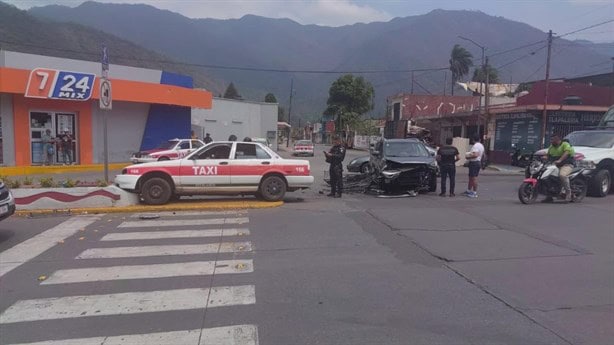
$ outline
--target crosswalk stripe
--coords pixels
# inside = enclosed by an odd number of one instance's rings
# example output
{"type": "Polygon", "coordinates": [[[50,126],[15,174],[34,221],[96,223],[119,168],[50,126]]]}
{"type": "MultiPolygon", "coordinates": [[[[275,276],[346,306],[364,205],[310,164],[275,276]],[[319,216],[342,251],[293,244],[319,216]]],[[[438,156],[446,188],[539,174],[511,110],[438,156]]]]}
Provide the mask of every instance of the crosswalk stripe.
{"type": "Polygon", "coordinates": [[[251,242],[226,242],[222,243],[201,244],[189,245],[169,245],[147,246],[114,247],[110,248],[91,248],[84,251],[75,258],[79,259],[92,259],[115,258],[141,257],[158,256],[181,255],[208,254],[220,252],[220,253],[247,252],[251,251],[251,242]]]}
{"type": "Polygon", "coordinates": [[[87,338],[45,341],[30,343],[12,344],[15,345],[166,345],[170,344],[177,345],[258,345],[258,333],[256,325],[236,325],[231,326],[181,331],[161,332],[146,334],[142,334],[87,338]]]}
{"type": "Polygon", "coordinates": [[[61,297],[26,300],[22,300],[17,302],[0,314],[0,324],[46,320],[87,317],[92,316],[119,315],[185,310],[240,305],[255,304],[255,290],[254,285],[238,286],[168,290],[147,292],[134,292],[111,294],[61,297]]]}
{"type": "Polygon", "coordinates": [[[201,219],[187,219],[165,220],[153,220],[131,221],[127,221],[122,223],[118,226],[119,228],[136,227],[157,227],[180,226],[214,225],[231,224],[244,224],[249,222],[249,219],[246,217],[239,217],[235,218],[223,218],[201,219]]]}
{"type": "Polygon", "coordinates": [[[145,279],[189,276],[212,275],[215,271],[215,274],[229,274],[248,273],[253,272],[253,264],[252,260],[224,260],[220,261],[203,261],[167,264],[139,265],[118,266],[104,267],[71,269],[67,269],[55,271],[52,275],[41,283],[41,285],[92,282],[131,279],[145,279]]]}
{"type": "Polygon", "coordinates": [[[101,241],[111,241],[132,240],[155,239],[189,238],[211,237],[232,236],[246,236],[250,234],[249,230],[245,228],[235,228],[233,229],[218,229],[196,230],[184,230],[162,231],[114,233],[107,234],[101,238],[101,241]]]}
{"type": "Polygon", "coordinates": [[[239,216],[244,215],[247,211],[160,211],[162,212],[140,213],[132,214],[129,218],[139,218],[143,216],[174,217],[200,216],[215,216],[232,215],[239,216]]]}
{"type": "Polygon", "coordinates": [[[26,262],[41,254],[57,244],[57,242],[66,239],[82,229],[99,220],[101,216],[76,216],[62,223],[12,247],[0,253],[0,277],[26,262]]]}

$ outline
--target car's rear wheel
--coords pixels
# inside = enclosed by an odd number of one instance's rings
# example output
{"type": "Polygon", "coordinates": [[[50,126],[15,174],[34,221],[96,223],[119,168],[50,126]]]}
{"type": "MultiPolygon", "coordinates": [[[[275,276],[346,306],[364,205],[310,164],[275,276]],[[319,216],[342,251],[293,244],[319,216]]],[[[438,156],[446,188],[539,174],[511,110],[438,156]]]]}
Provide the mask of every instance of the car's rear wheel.
{"type": "Polygon", "coordinates": [[[168,203],[172,195],[171,187],[168,181],[162,178],[158,177],[152,177],[144,182],[141,189],[141,196],[145,203],[151,205],[160,205],[168,203]]]}
{"type": "Polygon", "coordinates": [[[282,177],[275,175],[270,175],[272,176],[265,177],[261,183],[258,192],[262,198],[267,201],[278,201],[283,199],[285,195],[287,188],[286,183],[282,177]]]}
{"type": "Polygon", "coordinates": [[[171,159],[168,157],[161,157],[157,160],[160,161],[167,161],[171,159]]]}
{"type": "Polygon", "coordinates": [[[611,176],[609,170],[603,169],[597,172],[589,182],[589,195],[597,197],[603,197],[607,196],[610,190],[611,182],[611,176]]]}

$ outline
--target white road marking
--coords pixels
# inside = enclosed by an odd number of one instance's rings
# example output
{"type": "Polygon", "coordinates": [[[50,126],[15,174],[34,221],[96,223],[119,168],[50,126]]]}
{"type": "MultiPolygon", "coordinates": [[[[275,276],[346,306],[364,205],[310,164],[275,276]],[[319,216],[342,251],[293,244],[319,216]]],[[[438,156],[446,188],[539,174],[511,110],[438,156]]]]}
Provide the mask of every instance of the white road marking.
{"type": "Polygon", "coordinates": [[[235,224],[244,224],[249,222],[249,219],[246,217],[239,217],[237,218],[224,218],[202,219],[188,219],[166,220],[154,220],[132,221],[127,221],[122,223],[118,226],[119,228],[136,227],[156,227],[179,226],[187,226],[210,225],[235,224]]]}
{"type": "Polygon", "coordinates": [[[140,265],[118,266],[89,268],[67,269],[55,271],[50,277],[42,282],[41,285],[76,283],[105,281],[131,279],[144,279],[189,276],[212,275],[215,270],[215,274],[231,274],[248,273],[253,272],[253,264],[252,260],[228,260],[224,261],[203,261],[167,264],[140,265]]]}
{"type": "Polygon", "coordinates": [[[204,308],[255,304],[255,289],[253,285],[238,286],[207,288],[182,289],[146,292],[134,292],[111,294],[61,297],[26,300],[22,300],[17,302],[0,314],[0,324],[45,320],[76,318],[95,316],[136,314],[143,313],[199,309],[204,308]]]}
{"type": "Polygon", "coordinates": [[[197,230],[184,230],[162,231],[114,233],[106,234],[100,241],[112,241],[133,240],[156,239],[188,238],[214,237],[229,236],[245,236],[250,234],[249,230],[245,228],[237,228],[233,229],[219,229],[197,230]]]}
{"type": "Polygon", "coordinates": [[[251,251],[251,242],[226,242],[224,243],[198,244],[194,245],[170,245],[148,246],[117,247],[109,248],[91,248],[86,250],[76,257],[76,259],[91,259],[114,258],[142,257],[157,256],[182,255],[205,254],[217,253],[218,251],[221,253],[244,252],[251,251]]]}
{"type": "Polygon", "coordinates": [[[0,254],[0,277],[26,262],[34,258],[56,245],[58,241],[64,240],[79,231],[79,229],[84,228],[99,220],[101,215],[96,216],[80,216],[72,217],[66,221],[33,237],[18,244],[13,247],[6,250],[0,254]]]}
{"type": "Polygon", "coordinates": [[[44,341],[32,343],[12,344],[15,345],[163,345],[171,344],[176,345],[258,345],[258,335],[257,326],[253,325],[237,325],[235,326],[221,327],[198,330],[192,330],[129,335],[75,339],[44,341]],[[201,340],[199,344],[199,336],[201,340]]]}
{"type": "Polygon", "coordinates": [[[146,216],[155,215],[161,217],[181,217],[186,216],[219,216],[228,215],[241,216],[245,215],[248,211],[244,211],[238,210],[240,211],[175,211],[177,212],[171,211],[152,212],[144,213],[140,213],[132,214],[129,218],[139,218],[142,216],[146,216]]]}

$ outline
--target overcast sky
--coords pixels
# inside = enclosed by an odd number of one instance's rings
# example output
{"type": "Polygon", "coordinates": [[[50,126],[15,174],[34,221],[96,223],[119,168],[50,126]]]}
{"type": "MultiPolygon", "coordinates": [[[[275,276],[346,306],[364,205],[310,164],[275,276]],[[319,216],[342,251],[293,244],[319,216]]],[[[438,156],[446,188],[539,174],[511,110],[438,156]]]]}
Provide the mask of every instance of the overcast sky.
{"type": "MultiPolygon", "coordinates": [[[[331,26],[338,26],[360,22],[387,21],[395,17],[402,17],[423,14],[437,8],[479,10],[489,14],[527,23],[544,31],[551,29],[559,35],[597,23],[614,19],[614,0],[378,0],[210,0],[99,0],[99,2],[128,3],[145,3],[163,9],[171,10],[192,18],[215,18],[220,19],[239,18],[246,14],[252,14],[275,18],[290,18],[302,24],[315,24],[331,26]]],[[[614,42],[614,22],[566,38],[573,39],[586,39],[598,42],[614,42]]],[[[0,0],[13,4],[22,9],[51,4],[60,4],[70,6],[78,6],[83,0],[0,0]]]]}

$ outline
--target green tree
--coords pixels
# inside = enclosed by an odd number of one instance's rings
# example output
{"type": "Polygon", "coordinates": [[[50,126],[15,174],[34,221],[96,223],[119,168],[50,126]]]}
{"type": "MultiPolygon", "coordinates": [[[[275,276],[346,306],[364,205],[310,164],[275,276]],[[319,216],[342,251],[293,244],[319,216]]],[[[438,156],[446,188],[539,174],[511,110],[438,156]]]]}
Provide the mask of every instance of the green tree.
{"type": "Polygon", "coordinates": [[[473,64],[472,58],[473,58],[472,54],[460,45],[456,44],[453,48],[451,52],[449,61],[450,67],[449,68],[452,73],[451,84],[451,94],[454,95],[454,86],[461,78],[469,73],[469,69],[473,64]]]}
{"type": "MultiPolygon", "coordinates": [[[[285,110],[284,108],[278,105],[278,122],[282,122],[286,121],[286,117],[285,110]]],[[[266,103],[278,103],[277,99],[273,93],[269,93],[265,96],[264,101],[266,103]]]]}
{"type": "Polygon", "coordinates": [[[278,102],[274,94],[273,93],[269,93],[265,95],[264,102],[267,103],[278,103],[278,102]]]}
{"type": "Polygon", "coordinates": [[[226,89],[226,90],[224,93],[223,98],[229,99],[233,99],[240,100],[242,99],[241,95],[239,94],[233,83],[234,82],[231,82],[226,89]]]}
{"type": "Polygon", "coordinates": [[[361,116],[367,112],[373,109],[373,101],[374,89],[371,83],[366,80],[362,77],[354,77],[350,73],[339,78],[333,82],[329,90],[329,97],[327,103],[327,107],[323,114],[328,115],[332,115],[337,117],[338,125],[347,124],[354,127],[359,121],[361,116]]]}
{"type": "Polygon", "coordinates": [[[474,82],[478,82],[485,83],[486,81],[486,75],[484,71],[488,69],[489,79],[489,83],[492,84],[496,84],[500,82],[499,79],[498,70],[490,65],[486,65],[484,69],[480,68],[475,68],[472,80],[474,82]]]}

